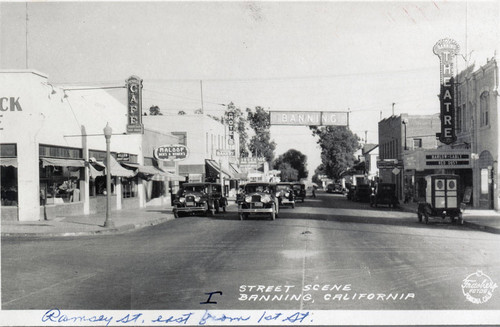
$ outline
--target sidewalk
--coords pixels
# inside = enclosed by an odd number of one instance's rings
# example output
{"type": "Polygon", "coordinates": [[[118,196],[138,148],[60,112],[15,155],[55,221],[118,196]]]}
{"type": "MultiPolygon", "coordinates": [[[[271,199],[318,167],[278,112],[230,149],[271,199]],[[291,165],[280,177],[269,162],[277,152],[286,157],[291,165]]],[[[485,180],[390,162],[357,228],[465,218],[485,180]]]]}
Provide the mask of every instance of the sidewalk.
{"type": "Polygon", "coordinates": [[[22,222],[16,221],[6,221],[1,223],[1,237],[21,236],[40,237],[72,236],[111,234],[121,233],[149,226],[160,224],[174,218],[171,208],[163,206],[153,206],[143,208],[112,211],[111,218],[114,223],[114,227],[103,227],[106,218],[104,213],[86,215],[59,217],[50,220],[22,222]]]}
{"type": "MultiPolygon", "coordinates": [[[[473,209],[468,207],[463,214],[464,225],[472,229],[486,231],[491,233],[500,234],[500,212],[493,210],[489,210],[473,209]]],[[[417,203],[402,203],[398,206],[404,211],[417,213],[417,203]]]]}

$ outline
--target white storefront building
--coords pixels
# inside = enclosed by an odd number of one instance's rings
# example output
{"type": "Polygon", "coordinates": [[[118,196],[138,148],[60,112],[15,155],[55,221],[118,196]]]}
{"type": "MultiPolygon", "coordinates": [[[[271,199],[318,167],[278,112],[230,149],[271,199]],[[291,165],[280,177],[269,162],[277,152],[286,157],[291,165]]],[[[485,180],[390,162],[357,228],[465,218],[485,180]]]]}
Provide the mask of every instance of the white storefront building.
{"type": "Polygon", "coordinates": [[[25,70],[21,71],[0,71],[0,154],[2,201],[1,212],[3,220],[36,221],[50,218],[60,214],[86,214],[106,211],[106,204],[104,167],[108,164],[105,160],[106,144],[103,130],[107,123],[112,128],[111,147],[112,160],[109,166],[113,178],[112,197],[112,210],[145,206],[144,175],[140,171],[148,173],[152,169],[137,169],[144,166],[144,158],[142,153],[143,137],[141,133],[127,133],[127,106],[113,96],[126,98],[127,92],[124,81],[123,90],[114,90],[113,95],[101,89],[64,89],[52,86],[47,77],[36,71],[25,70]],[[117,160],[125,157],[131,165],[128,170],[126,165],[120,165],[117,160]]]}

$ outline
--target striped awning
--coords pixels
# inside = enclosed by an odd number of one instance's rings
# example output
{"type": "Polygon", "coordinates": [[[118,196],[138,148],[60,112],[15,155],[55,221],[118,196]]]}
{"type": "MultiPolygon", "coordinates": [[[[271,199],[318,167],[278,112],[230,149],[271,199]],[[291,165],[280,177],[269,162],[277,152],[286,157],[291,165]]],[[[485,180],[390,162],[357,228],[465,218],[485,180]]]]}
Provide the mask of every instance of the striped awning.
{"type": "Polygon", "coordinates": [[[212,169],[216,172],[219,173],[220,171],[228,177],[231,178],[232,176],[232,175],[223,169],[221,169],[221,168],[217,162],[213,160],[209,159],[205,159],[206,164],[212,169]]]}

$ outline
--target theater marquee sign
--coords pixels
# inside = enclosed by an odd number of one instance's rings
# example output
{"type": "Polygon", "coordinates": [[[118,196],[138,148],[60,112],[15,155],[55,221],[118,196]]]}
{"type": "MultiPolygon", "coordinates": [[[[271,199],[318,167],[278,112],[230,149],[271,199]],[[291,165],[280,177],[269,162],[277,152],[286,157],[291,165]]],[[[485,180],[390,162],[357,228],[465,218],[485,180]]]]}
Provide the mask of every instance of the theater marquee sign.
{"type": "Polygon", "coordinates": [[[440,61],[440,104],[441,132],[437,135],[441,142],[448,145],[456,141],[455,124],[455,111],[454,72],[454,65],[453,61],[460,48],[456,41],[446,38],[437,42],[433,48],[433,52],[439,57],[440,61]]]}
{"type": "Polygon", "coordinates": [[[126,80],[128,99],[127,105],[128,107],[128,116],[127,133],[130,134],[134,133],[138,133],[142,134],[144,131],[142,121],[142,80],[136,76],[132,76],[126,80]]]}

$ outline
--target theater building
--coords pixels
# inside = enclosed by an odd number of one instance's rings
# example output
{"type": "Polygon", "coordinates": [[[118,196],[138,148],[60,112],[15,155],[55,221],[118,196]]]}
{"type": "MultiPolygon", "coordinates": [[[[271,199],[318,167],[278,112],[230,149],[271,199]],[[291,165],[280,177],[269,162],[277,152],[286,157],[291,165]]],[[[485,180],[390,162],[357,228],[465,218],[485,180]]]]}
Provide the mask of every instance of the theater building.
{"type": "Polygon", "coordinates": [[[476,208],[500,210],[500,194],[498,189],[500,174],[498,167],[498,161],[500,149],[500,134],[498,108],[498,67],[496,58],[490,58],[484,65],[477,68],[472,66],[458,74],[456,82],[456,104],[456,127],[457,141],[449,147],[455,151],[468,151],[471,155],[471,178],[473,182],[472,193],[472,205],[476,208]]]}
{"type": "Polygon", "coordinates": [[[143,146],[143,134],[127,132],[128,119],[126,102],[117,99],[128,99],[124,80],[122,89],[112,90],[113,96],[105,90],[96,88],[78,89],[53,87],[45,74],[32,70],[0,71],[0,120],[1,220],[36,221],[60,216],[106,212],[105,168],[109,167],[112,178],[112,210],[145,206],[147,201],[144,183],[153,176],[162,173],[157,167],[144,165],[143,146]],[[112,128],[111,143],[111,162],[106,162],[106,143],[103,130],[107,123],[112,128]]]}

